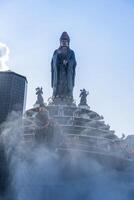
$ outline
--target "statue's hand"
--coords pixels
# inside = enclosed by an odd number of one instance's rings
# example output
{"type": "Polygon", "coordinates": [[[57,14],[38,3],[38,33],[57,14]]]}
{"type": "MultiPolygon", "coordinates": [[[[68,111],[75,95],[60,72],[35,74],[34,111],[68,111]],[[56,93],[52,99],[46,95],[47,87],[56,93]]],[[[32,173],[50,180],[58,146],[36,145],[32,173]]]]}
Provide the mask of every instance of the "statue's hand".
{"type": "Polygon", "coordinates": [[[68,61],[67,60],[63,60],[63,64],[66,65],[67,65],[68,61]]]}

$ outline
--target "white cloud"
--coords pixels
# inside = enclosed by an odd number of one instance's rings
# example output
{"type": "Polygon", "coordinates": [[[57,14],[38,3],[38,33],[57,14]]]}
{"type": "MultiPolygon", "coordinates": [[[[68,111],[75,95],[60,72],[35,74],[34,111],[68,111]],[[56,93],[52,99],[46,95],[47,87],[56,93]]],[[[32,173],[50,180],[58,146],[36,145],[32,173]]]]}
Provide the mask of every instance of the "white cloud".
{"type": "Polygon", "coordinates": [[[0,71],[4,71],[9,69],[8,65],[7,64],[7,63],[9,56],[10,51],[7,45],[3,43],[0,43],[0,71]]]}

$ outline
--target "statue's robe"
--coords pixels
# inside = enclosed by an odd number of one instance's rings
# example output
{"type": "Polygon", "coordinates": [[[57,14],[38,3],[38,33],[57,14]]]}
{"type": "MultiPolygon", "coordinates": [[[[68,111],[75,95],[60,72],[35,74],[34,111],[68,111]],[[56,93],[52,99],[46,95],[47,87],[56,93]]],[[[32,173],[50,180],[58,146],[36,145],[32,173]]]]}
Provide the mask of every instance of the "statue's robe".
{"type": "Polygon", "coordinates": [[[60,97],[73,97],[73,90],[75,79],[75,72],[76,64],[75,55],[73,51],[69,47],[66,52],[62,52],[60,47],[59,49],[55,50],[55,51],[52,58],[51,67],[51,76],[52,74],[51,81],[53,82],[51,82],[53,90],[53,97],[59,96],[60,97]],[[66,60],[67,62],[66,66],[63,61],[66,60]]]}

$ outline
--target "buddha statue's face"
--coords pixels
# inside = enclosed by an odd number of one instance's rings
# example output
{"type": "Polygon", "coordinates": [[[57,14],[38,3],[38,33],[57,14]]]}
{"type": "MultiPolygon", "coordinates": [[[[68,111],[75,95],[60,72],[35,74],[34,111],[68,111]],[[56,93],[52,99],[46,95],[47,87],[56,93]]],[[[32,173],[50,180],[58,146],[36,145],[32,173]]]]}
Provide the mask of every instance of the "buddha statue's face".
{"type": "Polygon", "coordinates": [[[69,47],[69,43],[68,40],[64,39],[65,40],[60,40],[60,46],[63,47],[69,47]]]}

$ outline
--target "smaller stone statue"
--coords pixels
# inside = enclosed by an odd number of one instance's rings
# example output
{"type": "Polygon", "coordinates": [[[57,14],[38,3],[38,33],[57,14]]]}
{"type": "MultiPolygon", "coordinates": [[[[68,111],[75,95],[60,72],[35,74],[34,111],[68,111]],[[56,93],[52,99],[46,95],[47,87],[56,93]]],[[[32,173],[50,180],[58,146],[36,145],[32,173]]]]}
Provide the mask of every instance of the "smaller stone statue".
{"type": "Polygon", "coordinates": [[[44,106],[44,100],[42,94],[43,96],[43,88],[41,87],[37,87],[36,90],[37,99],[36,104],[39,104],[40,106],[44,106]]]}
{"type": "Polygon", "coordinates": [[[87,106],[87,97],[89,94],[89,92],[84,89],[80,90],[80,92],[81,92],[79,97],[82,98],[80,100],[80,104],[78,105],[83,105],[87,106]]]}
{"type": "Polygon", "coordinates": [[[122,132],[122,137],[119,139],[123,140],[125,138],[125,134],[123,133],[122,132]]]}

